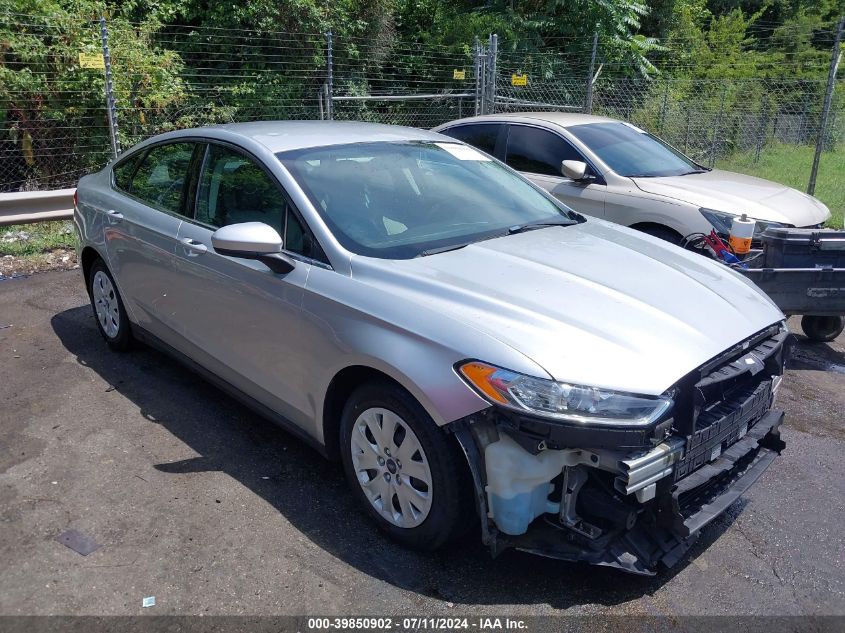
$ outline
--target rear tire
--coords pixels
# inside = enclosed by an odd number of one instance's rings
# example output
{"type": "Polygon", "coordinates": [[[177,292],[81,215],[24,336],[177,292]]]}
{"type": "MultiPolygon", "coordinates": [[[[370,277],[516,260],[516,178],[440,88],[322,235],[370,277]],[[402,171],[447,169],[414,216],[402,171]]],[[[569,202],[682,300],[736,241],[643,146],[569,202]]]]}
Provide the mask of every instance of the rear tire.
{"type": "Polygon", "coordinates": [[[473,502],[471,481],[468,476],[464,458],[454,441],[436,425],[420,404],[402,388],[388,381],[379,381],[363,385],[355,390],[345,405],[341,420],[340,445],[344,471],[353,493],[381,530],[400,543],[413,549],[434,550],[459,537],[472,525],[473,502]]]}
{"type": "Polygon", "coordinates": [[[845,317],[841,316],[828,316],[804,315],[801,321],[801,327],[807,337],[811,340],[818,342],[830,342],[834,340],[842,333],[845,328],[845,317]]]}
{"type": "Polygon", "coordinates": [[[131,328],[123,302],[113,278],[102,259],[98,259],[91,265],[88,281],[88,289],[92,307],[99,331],[111,349],[118,351],[126,351],[131,347],[132,341],[131,328]]]}

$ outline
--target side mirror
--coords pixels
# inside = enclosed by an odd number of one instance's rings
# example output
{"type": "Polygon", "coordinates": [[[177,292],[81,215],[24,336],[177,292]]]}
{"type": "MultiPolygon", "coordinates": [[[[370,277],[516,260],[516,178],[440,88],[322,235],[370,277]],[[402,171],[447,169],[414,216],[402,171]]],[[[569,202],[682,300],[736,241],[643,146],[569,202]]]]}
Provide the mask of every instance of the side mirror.
{"type": "Polygon", "coordinates": [[[569,160],[564,160],[561,164],[561,171],[564,176],[572,180],[577,181],[585,180],[587,177],[587,171],[588,167],[587,164],[581,161],[569,160]]]}
{"type": "Polygon", "coordinates": [[[224,226],[213,233],[211,237],[212,246],[217,253],[222,255],[257,260],[263,263],[275,273],[284,274],[290,272],[296,266],[292,259],[281,253],[283,242],[277,231],[268,225],[260,222],[246,222],[224,226]]]}

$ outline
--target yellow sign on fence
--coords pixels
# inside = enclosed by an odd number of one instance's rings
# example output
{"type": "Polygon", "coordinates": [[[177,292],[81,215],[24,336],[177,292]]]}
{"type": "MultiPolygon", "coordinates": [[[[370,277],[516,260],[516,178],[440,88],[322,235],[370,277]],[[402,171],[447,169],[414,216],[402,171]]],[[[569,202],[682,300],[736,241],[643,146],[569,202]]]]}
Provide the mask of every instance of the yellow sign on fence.
{"type": "Polygon", "coordinates": [[[453,79],[456,80],[465,80],[466,78],[466,71],[462,69],[463,70],[454,69],[453,72],[453,79]]]}
{"type": "Polygon", "coordinates": [[[104,69],[105,67],[104,60],[102,54],[95,54],[83,53],[79,52],[79,64],[81,68],[85,68],[104,69]]]}
{"type": "Polygon", "coordinates": [[[527,86],[528,82],[528,76],[524,74],[512,74],[511,80],[512,86],[527,86]]]}

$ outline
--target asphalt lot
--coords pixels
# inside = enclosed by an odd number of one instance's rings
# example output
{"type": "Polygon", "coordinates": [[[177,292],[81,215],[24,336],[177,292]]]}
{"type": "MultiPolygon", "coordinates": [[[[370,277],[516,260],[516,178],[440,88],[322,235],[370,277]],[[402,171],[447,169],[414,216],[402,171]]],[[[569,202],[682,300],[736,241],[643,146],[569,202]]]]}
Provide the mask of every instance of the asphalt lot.
{"type": "Polygon", "coordinates": [[[339,468],[285,432],[261,419],[167,357],[143,347],[127,354],[110,353],[97,331],[78,271],[63,271],[0,282],[0,614],[402,614],[494,615],[581,614],[845,614],[845,350],[845,336],[830,345],[799,343],[779,399],[788,417],[783,434],[788,448],[744,498],[706,532],[681,565],[652,579],[509,552],[493,562],[474,535],[450,550],[426,555],[407,551],[383,539],[353,503],[339,468]],[[102,546],[84,558],[54,539],[70,527],[94,538],[102,546]],[[156,596],[156,606],[142,610],[145,596],[156,596]]]}

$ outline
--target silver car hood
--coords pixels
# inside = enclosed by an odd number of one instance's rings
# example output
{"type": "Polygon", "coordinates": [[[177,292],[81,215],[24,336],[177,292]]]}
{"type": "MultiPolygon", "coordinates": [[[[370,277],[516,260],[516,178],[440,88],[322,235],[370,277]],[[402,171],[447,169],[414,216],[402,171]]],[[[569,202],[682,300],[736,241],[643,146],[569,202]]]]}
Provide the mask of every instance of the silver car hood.
{"type": "MultiPolygon", "coordinates": [[[[743,339],[784,318],[774,304],[751,283],[726,267],[646,235],[594,219],[576,226],[547,228],[473,244],[462,249],[409,260],[387,260],[353,257],[352,276],[374,287],[386,301],[401,301],[410,310],[425,308],[442,313],[494,338],[526,355],[555,379],[643,394],[660,394],[687,373],[743,339]]],[[[474,356],[470,332],[464,354],[474,356]]]]}
{"type": "Polygon", "coordinates": [[[759,178],[715,169],[707,173],[668,177],[632,179],[638,188],[646,192],[676,199],[698,206],[738,215],[744,213],[753,218],[784,223],[798,227],[811,226],[824,222],[831,216],[828,208],[816,199],[789,187],[759,178]]]}

